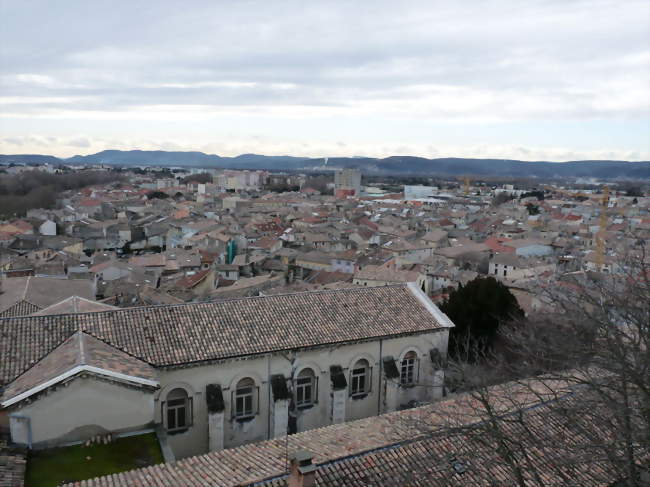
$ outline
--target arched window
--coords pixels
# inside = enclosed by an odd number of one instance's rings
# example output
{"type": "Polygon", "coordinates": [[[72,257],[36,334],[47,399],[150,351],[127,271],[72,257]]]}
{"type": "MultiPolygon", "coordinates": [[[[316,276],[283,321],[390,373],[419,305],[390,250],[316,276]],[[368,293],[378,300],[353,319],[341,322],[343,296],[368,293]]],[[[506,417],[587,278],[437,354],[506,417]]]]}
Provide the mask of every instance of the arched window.
{"type": "Polygon", "coordinates": [[[166,401],[164,405],[165,412],[166,426],[168,432],[181,431],[186,429],[191,425],[192,415],[192,402],[185,390],[181,388],[175,388],[167,394],[166,401]]]}
{"type": "Polygon", "coordinates": [[[298,375],[295,382],[295,399],[297,407],[307,407],[312,405],[316,402],[317,394],[317,381],[313,370],[309,368],[304,368],[298,375]]]}
{"type": "Polygon", "coordinates": [[[234,409],[233,416],[238,419],[246,419],[252,417],[258,413],[258,390],[253,379],[249,378],[242,378],[237,384],[234,393],[234,409]]]}
{"type": "Polygon", "coordinates": [[[416,378],[417,354],[413,351],[409,351],[404,357],[401,362],[400,373],[400,383],[403,385],[414,385],[416,378]]]}
{"type": "Polygon", "coordinates": [[[360,359],[355,364],[351,372],[350,387],[350,393],[352,397],[356,397],[366,395],[370,390],[370,369],[368,361],[364,359],[360,359]]]}

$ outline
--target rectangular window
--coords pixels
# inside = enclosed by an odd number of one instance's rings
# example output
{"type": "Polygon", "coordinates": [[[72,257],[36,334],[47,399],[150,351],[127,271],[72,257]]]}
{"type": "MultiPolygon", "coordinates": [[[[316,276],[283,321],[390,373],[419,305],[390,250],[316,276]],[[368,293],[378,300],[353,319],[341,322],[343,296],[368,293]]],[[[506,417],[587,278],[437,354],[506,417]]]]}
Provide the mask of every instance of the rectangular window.
{"type": "Polygon", "coordinates": [[[311,405],[315,403],[316,391],[316,382],[314,377],[299,377],[296,381],[296,404],[298,407],[303,406],[307,406],[311,405]]]}
{"type": "Polygon", "coordinates": [[[417,358],[413,357],[408,357],[402,360],[400,374],[400,381],[402,385],[413,385],[416,381],[416,366],[417,358]]]}
{"type": "Polygon", "coordinates": [[[242,417],[248,417],[253,415],[254,391],[253,387],[245,387],[247,388],[238,389],[236,393],[235,410],[235,417],[241,418],[242,417]]]}
{"type": "Polygon", "coordinates": [[[167,414],[166,418],[168,431],[174,431],[186,429],[190,424],[190,418],[188,413],[188,409],[191,403],[191,399],[188,400],[184,399],[175,399],[168,401],[166,406],[167,414]]]}
{"type": "Polygon", "coordinates": [[[352,396],[357,396],[365,394],[368,392],[367,381],[368,369],[364,367],[362,368],[352,369],[351,384],[351,392],[352,396]]]}

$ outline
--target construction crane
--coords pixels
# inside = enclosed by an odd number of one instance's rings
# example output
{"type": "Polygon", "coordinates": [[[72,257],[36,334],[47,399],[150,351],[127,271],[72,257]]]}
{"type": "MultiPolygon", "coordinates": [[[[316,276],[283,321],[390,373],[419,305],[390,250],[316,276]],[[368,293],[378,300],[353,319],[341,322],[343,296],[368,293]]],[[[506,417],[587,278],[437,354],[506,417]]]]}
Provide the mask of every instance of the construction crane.
{"type": "Polygon", "coordinates": [[[601,207],[599,223],[599,229],[596,240],[596,255],[595,259],[598,271],[602,271],[605,262],[605,240],[607,224],[607,211],[609,203],[609,187],[604,185],[601,203],[601,207]]]}
{"type": "Polygon", "coordinates": [[[574,191],[566,190],[550,185],[543,185],[544,188],[548,190],[553,192],[558,193],[564,196],[572,199],[575,198],[581,198],[588,199],[589,197],[588,195],[582,192],[578,191],[574,191]]]}

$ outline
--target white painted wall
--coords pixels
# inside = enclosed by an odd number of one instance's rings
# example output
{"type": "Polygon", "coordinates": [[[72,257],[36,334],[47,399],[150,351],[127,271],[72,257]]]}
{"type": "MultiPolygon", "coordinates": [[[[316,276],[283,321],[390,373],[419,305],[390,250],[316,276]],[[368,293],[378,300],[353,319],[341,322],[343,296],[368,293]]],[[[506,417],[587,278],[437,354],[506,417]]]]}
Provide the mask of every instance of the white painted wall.
{"type": "Polygon", "coordinates": [[[11,413],[29,417],[32,431],[32,440],[34,444],[53,441],[62,442],[88,439],[82,427],[96,426],[107,431],[138,430],[152,421],[154,404],[153,393],[146,393],[141,390],[90,377],[75,379],[40,396],[33,402],[24,404],[17,408],[12,408],[11,413]]]}
{"type": "Polygon", "coordinates": [[[372,384],[370,393],[362,399],[352,399],[346,390],[345,421],[363,418],[392,410],[412,399],[426,401],[434,399],[434,388],[428,387],[398,388],[398,397],[394,404],[385,404],[380,395],[380,381],[385,380],[380,372],[381,356],[391,355],[398,360],[409,350],[415,350],[420,358],[419,384],[432,384],[434,371],[428,353],[431,348],[438,348],[443,354],[447,351],[448,329],[443,329],[431,333],[290,353],[263,356],[246,360],[231,360],[221,363],[163,371],[160,378],[161,390],[156,393],[155,422],[163,422],[161,403],[169,392],[176,387],[183,387],[193,399],[193,426],[181,433],[169,434],[168,439],[177,459],[208,451],[208,415],[205,397],[205,386],[210,383],[219,384],[222,388],[225,405],[223,435],[223,446],[229,448],[274,437],[274,427],[279,418],[272,418],[272,408],[277,412],[283,409],[276,409],[270,390],[270,375],[281,374],[287,378],[296,376],[304,366],[311,368],[318,379],[317,395],[318,401],[313,407],[296,411],[298,432],[332,424],[332,392],[330,374],[330,365],[338,365],[342,367],[349,385],[349,372],[359,358],[366,358],[372,368],[372,384]],[[243,422],[233,419],[231,405],[232,393],[238,381],[245,377],[251,377],[259,388],[259,412],[254,419],[243,422]]]}

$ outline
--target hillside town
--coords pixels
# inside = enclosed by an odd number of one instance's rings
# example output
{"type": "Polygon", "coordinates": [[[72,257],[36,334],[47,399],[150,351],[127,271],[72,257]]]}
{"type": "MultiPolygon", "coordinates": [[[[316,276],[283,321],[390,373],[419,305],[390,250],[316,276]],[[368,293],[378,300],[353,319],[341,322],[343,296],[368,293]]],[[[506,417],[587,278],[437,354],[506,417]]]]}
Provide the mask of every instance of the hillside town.
{"type": "Polygon", "coordinates": [[[311,188],[309,175],[245,171],[214,170],[188,183],[179,182],[188,174],[157,178],[155,172],[140,174],[126,172],[127,180],[62,193],[57,209],[29,209],[24,217],[0,221],[1,317],[70,312],[84,300],[84,310],[212,301],[243,297],[396,284],[414,283],[435,302],[442,302],[450,290],[479,276],[492,275],[511,289],[526,312],[545,307],[543,290],[576,273],[599,272],[616,275],[619,262],[639,251],[638,242],[650,239],[650,197],[632,196],[605,185],[590,190],[544,185],[529,191],[509,184],[493,185],[452,180],[447,187],[405,185],[399,193],[363,185],[358,170],[336,170],[334,181],[311,188]],[[273,192],[279,186],[297,191],[273,192]]]}
{"type": "Polygon", "coordinates": [[[0,0],[0,487],[650,487],[650,4],[649,0],[433,2],[429,0],[356,2],[174,1],[0,0]]]}
{"type": "MultiPolygon", "coordinates": [[[[644,243],[650,240],[650,197],[612,183],[569,187],[525,181],[520,184],[438,179],[438,185],[406,184],[390,178],[369,185],[359,169],[339,169],[322,174],[221,170],[122,169],[116,181],[61,192],[54,209],[34,208],[0,223],[0,349],[2,353],[0,411],[5,486],[20,485],[26,468],[24,450],[47,452],[77,445],[89,449],[149,436],[159,445],[160,459],[146,457],[142,463],[159,465],[77,485],[206,485],[305,485],[401,485],[426,485],[455,478],[453,485],[483,484],[500,473],[492,468],[493,452],[466,430],[461,439],[454,431],[475,427],[471,392],[453,385],[458,373],[446,369],[454,322],[441,310],[455,291],[489,276],[507,288],[526,317],[556,310],[552,290],[573,289],[580,278],[626,280],[629,259],[648,264],[644,243]],[[427,435],[412,443],[414,416],[432,428],[456,456],[431,456],[427,435]],[[394,479],[383,468],[396,462],[397,454],[410,460],[393,469],[394,479]],[[366,436],[362,431],[379,429],[383,434],[366,436]],[[368,470],[363,466],[372,460],[379,467],[368,470]],[[438,464],[439,478],[428,471],[438,464]],[[480,459],[482,469],[469,468],[480,459]],[[366,480],[348,483],[350,476],[366,480]]],[[[524,412],[535,428],[551,423],[558,438],[575,434],[577,426],[562,423],[553,408],[531,410],[551,399],[539,396],[549,382],[532,378],[525,391],[516,392],[517,405],[497,394],[499,415],[524,412]]],[[[551,394],[560,405],[585,392],[554,379],[551,394]]],[[[610,478],[593,471],[594,461],[575,468],[588,485],[610,478]]],[[[12,165],[7,172],[20,175],[36,168],[12,165]]],[[[486,389],[503,392],[503,384],[486,389]]],[[[543,463],[534,467],[550,475],[543,463]]]]}

